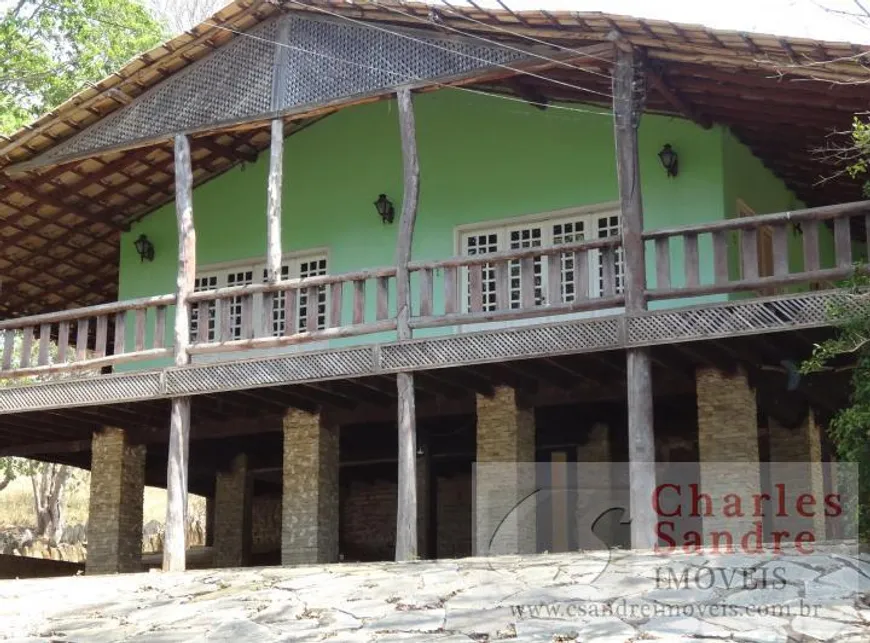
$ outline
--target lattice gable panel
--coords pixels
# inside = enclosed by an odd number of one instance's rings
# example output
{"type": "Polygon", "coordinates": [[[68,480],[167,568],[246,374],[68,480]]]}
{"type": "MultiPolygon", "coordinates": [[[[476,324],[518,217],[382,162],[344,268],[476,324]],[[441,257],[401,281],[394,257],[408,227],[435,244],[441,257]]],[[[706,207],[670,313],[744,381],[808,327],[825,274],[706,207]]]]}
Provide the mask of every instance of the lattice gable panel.
{"type": "Polygon", "coordinates": [[[271,110],[275,44],[278,20],[265,22],[248,32],[249,36],[239,36],[212,54],[183,69],[146,92],[132,102],[47,152],[34,161],[34,165],[47,164],[58,159],[79,156],[87,152],[114,147],[211,124],[267,113],[271,110]]]}
{"type": "Polygon", "coordinates": [[[281,108],[287,109],[327,102],[341,98],[372,93],[404,84],[458,75],[480,69],[506,64],[526,56],[520,51],[482,44],[474,40],[433,36],[427,32],[295,15],[284,17],[287,37],[283,55],[283,91],[281,97],[281,108]]]}
{"type": "Polygon", "coordinates": [[[276,111],[300,111],[340,99],[381,92],[408,83],[451,77],[506,64],[527,56],[522,52],[467,39],[433,36],[429,32],[351,23],[331,19],[291,14],[265,22],[201,60],[181,70],[115,112],[26,164],[38,166],[187,130],[194,130],[222,123],[262,117],[276,111]],[[276,62],[276,40],[283,43],[276,62]]]}

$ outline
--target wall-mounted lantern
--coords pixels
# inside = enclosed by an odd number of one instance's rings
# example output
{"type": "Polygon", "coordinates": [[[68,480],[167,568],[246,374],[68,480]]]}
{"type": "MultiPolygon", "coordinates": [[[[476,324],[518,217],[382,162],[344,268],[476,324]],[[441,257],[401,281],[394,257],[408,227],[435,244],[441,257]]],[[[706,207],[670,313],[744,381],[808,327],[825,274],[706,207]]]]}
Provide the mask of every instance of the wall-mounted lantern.
{"type": "Polygon", "coordinates": [[[664,168],[666,169],[668,177],[677,177],[679,170],[679,160],[676,152],[670,144],[665,144],[658,154],[658,156],[664,168]]]}
{"type": "Polygon", "coordinates": [[[395,215],[395,209],[393,203],[389,200],[385,194],[380,194],[377,200],[374,204],[381,219],[384,224],[393,223],[395,215]]]}
{"type": "Polygon", "coordinates": [[[141,262],[149,261],[153,261],[155,253],[153,243],[149,240],[145,234],[141,234],[134,243],[136,250],[140,257],[141,262]]]}

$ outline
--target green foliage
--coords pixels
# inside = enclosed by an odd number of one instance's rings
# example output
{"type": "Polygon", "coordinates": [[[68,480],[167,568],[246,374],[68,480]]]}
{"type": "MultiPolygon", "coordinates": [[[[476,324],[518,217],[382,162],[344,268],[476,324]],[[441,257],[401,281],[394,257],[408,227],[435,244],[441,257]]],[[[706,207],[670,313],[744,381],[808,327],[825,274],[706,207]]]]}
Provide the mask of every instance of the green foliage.
{"type": "Polygon", "coordinates": [[[864,122],[857,116],[854,116],[851,134],[851,149],[848,150],[848,158],[851,163],[846,169],[849,175],[854,179],[863,179],[863,191],[866,196],[870,196],[870,181],[865,178],[868,173],[868,158],[870,158],[870,123],[864,122]]]}
{"type": "Polygon", "coordinates": [[[850,355],[852,363],[850,406],[843,409],[832,419],[829,431],[840,461],[858,464],[858,502],[853,508],[853,516],[858,522],[861,539],[866,542],[870,540],[870,464],[870,274],[857,269],[854,276],[844,284],[844,298],[829,307],[829,318],[836,323],[836,335],[815,347],[812,357],[802,365],[802,372],[809,373],[823,370],[833,362],[850,355]]]}
{"type": "Polygon", "coordinates": [[[164,29],[137,0],[17,0],[0,20],[0,134],[12,132],[29,121],[58,105],[88,84],[96,81],[115,71],[135,55],[154,46],[164,39],[164,29]]]}

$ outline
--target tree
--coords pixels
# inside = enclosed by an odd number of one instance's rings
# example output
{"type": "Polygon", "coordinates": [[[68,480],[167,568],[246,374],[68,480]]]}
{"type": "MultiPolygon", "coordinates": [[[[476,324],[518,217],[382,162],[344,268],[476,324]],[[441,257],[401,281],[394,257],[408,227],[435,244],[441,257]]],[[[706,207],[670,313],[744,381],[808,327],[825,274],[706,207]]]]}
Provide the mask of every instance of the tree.
{"type": "Polygon", "coordinates": [[[135,55],[156,45],[165,38],[165,29],[138,0],[16,0],[0,21],[0,134],[13,132],[27,122],[58,105],[88,84],[95,82],[116,70],[135,55]]]}
{"type": "MultiPolygon", "coordinates": [[[[857,464],[857,498],[846,504],[852,519],[856,521],[860,538],[865,542],[870,541],[870,440],[870,274],[857,268],[852,277],[842,284],[845,290],[845,298],[829,307],[828,315],[836,329],[834,337],[816,346],[811,358],[802,365],[802,371],[808,373],[824,370],[834,364],[846,361],[852,370],[850,404],[838,412],[831,420],[829,432],[840,461],[857,464]]],[[[855,114],[851,131],[841,133],[841,142],[833,142],[819,152],[825,159],[838,164],[838,173],[844,173],[862,182],[865,195],[870,195],[870,112],[855,114]]],[[[863,0],[853,0],[845,8],[816,3],[827,11],[838,15],[870,29],[870,5],[863,0]]],[[[868,61],[863,53],[855,54],[854,59],[866,65],[868,61]]]]}
{"type": "Polygon", "coordinates": [[[148,4],[154,14],[169,30],[172,35],[188,30],[214,13],[227,4],[227,0],[149,0],[148,4]]]}
{"type": "MultiPolygon", "coordinates": [[[[64,500],[70,481],[76,479],[73,468],[66,465],[38,461],[15,457],[0,457],[0,492],[19,476],[29,476],[32,484],[37,536],[47,537],[54,542],[59,541],[64,525],[64,500]]],[[[18,333],[13,344],[13,363],[19,363],[19,358],[22,348],[22,336],[18,333]]],[[[38,356],[38,346],[34,343],[31,348],[31,363],[35,363],[38,356]]],[[[53,361],[57,355],[57,344],[49,343],[49,355],[53,361]]],[[[44,376],[28,379],[23,381],[43,381],[47,379],[55,379],[59,376],[44,376]]],[[[23,380],[0,380],[0,386],[5,386],[23,380]]]]}

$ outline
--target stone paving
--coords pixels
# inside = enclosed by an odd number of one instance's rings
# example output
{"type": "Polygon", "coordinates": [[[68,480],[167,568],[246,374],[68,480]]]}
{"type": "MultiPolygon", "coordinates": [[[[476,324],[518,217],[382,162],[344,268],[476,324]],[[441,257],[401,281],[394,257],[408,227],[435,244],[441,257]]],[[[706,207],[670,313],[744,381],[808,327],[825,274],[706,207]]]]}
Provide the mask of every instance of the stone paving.
{"type": "Polygon", "coordinates": [[[342,642],[434,641],[456,643],[474,641],[558,641],[704,643],[735,641],[769,643],[870,642],[870,557],[833,550],[821,555],[661,555],[639,552],[588,553],[467,559],[412,563],[346,564],[289,568],[275,567],[200,571],[177,574],[156,573],[0,582],[0,637],[17,641],[50,641],[168,643],[177,641],[342,642]]]}

